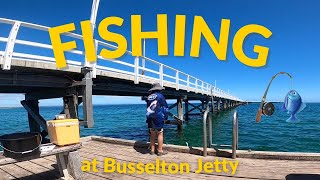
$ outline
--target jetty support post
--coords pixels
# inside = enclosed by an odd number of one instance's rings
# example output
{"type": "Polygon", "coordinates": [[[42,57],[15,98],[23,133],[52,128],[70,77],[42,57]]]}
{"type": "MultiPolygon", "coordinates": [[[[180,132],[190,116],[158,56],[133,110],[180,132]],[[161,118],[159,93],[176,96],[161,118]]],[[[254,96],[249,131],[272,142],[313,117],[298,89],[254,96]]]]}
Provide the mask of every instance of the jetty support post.
{"type": "Polygon", "coordinates": [[[227,108],[227,100],[224,100],[223,103],[223,109],[226,110],[227,108]]]}
{"type": "Polygon", "coordinates": [[[189,107],[188,109],[189,105],[188,107],[189,101],[188,103],[188,99],[187,96],[184,100],[185,108],[185,120],[188,121],[189,119],[189,107]]]}
{"type": "Polygon", "coordinates": [[[63,97],[64,107],[64,113],[66,114],[66,118],[71,119],[78,119],[78,96],[74,94],[71,95],[63,97]]]}
{"type": "Polygon", "coordinates": [[[83,88],[82,96],[83,98],[83,102],[84,124],[86,128],[92,128],[94,125],[93,113],[92,96],[92,87],[93,83],[92,78],[93,77],[92,68],[88,67],[84,67],[81,69],[84,76],[83,80],[82,78],[83,88]]]}
{"type": "Polygon", "coordinates": [[[203,100],[199,100],[201,101],[201,112],[204,112],[205,110],[205,102],[203,100]]]}
{"type": "Polygon", "coordinates": [[[217,103],[217,111],[219,114],[220,110],[220,106],[221,100],[222,99],[218,98],[217,103]]]}
{"type": "MultiPolygon", "coordinates": [[[[183,98],[179,97],[177,100],[177,108],[178,118],[181,120],[183,120],[183,106],[182,101],[183,103],[183,98]]],[[[178,124],[178,129],[181,130],[182,128],[182,124],[178,124]]]]}

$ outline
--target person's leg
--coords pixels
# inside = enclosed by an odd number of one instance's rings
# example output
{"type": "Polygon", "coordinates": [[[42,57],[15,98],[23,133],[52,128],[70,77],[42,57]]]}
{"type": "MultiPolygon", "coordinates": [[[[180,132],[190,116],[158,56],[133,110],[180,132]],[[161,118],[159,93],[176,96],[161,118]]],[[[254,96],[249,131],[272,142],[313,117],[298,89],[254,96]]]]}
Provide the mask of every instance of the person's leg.
{"type": "Polygon", "coordinates": [[[155,152],[155,143],[156,131],[155,130],[151,130],[150,145],[151,143],[151,152],[155,152]]]}
{"type": "Polygon", "coordinates": [[[163,152],[163,130],[157,132],[158,134],[158,152],[163,152]]]}

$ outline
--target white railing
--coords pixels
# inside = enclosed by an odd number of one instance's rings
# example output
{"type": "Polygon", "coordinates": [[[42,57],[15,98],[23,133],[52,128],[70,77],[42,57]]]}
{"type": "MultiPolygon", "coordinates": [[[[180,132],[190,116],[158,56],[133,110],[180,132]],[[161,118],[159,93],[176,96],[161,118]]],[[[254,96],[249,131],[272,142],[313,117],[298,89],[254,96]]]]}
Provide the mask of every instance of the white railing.
{"type": "MultiPolygon", "coordinates": [[[[85,54],[84,50],[77,49],[77,50],[66,51],[74,55],[83,56],[83,62],[72,60],[67,60],[68,66],[77,66],[81,67],[85,66],[89,66],[93,68],[94,77],[96,77],[96,70],[99,70],[118,73],[130,76],[132,76],[135,84],[138,84],[142,78],[150,79],[158,82],[164,86],[173,86],[178,90],[182,89],[191,92],[199,93],[207,95],[211,95],[232,100],[241,101],[240,99],[208,83],[188,74],[144,56],[136,57],[132,57],[131,51],[127,50],[125,55],[129,55],[131,63],[124,60],[114,59],[107,59],[97,54],[98,62],[103,62],[98,60],[101,60],[114,64],[117,64],[117,67],[113,67],[105,65],[100,65],[96,63],[90,64],[85,62],[85,54]],[[147,63],[151,63],[153,67],[146,68],[147,63]],[[174,73],[169,74],[165,73],[165,71],[170,71],[174,73]],[[126,67],[122,69],[118,66],[126,67]],[[147,73],[143,74],[142,75],[142,71],[147,73]],[[140,62],[144,60],[143,64],[140,62]]],[[[19,34],[19,30],[22,27],[30,29],[48,32],[49,27],[8,19],[0,18],[0,25],[8,24],[12,26],[8,37],[2,37],[0,34],[0,43],[6,43],[6,47],[4,51],[0,51],[0,62],[3,70],[10,70],[11,66],[11,61],[15,59],[51,63],[56,63],[54,56],[43,55],[35,54],[35,52],[31,53],[23,53],[14,51],[16,45],[21,45],[35,48],[39,48],[52,50],[52,45],[43,43],[25,40],[17,39],[19,34]]],[[[101,41],[95,39],[96,50],[102,48],[117,49],[117,46],[101,41]]],[[[73,33],[66,33],[62,35],[82,42],[83,36],[73,33]]],[[[49,34],[47,34],[47,35],[49,39],[49,34]]],[[[73,59],[79,59],[78,57],[73,59]]]]}

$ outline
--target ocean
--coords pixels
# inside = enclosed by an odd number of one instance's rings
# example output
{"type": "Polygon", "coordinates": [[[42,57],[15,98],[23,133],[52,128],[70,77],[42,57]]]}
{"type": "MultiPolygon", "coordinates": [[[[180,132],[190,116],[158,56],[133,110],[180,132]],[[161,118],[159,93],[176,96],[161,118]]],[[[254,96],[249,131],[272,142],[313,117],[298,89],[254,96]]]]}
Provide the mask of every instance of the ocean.
{"type": "MultiPolygon", "coordinates": [[[[264,116],[259,124],[255,122],[255,117],[259,104],[257,103],[246,104],[233,109],[219,113],[213,117],[213,143],[218,144],[232,144],[232,119],[234,110],[238,111],[239,117],[239,149],[246,150],[272,151],[293,152],[315,152],[320,153],[320,118],[318,114],[320,111],[320,103],[309,103],[305,109],[296,116],[302,121],[295,123],[287,123],[286,121],[289,117],[288,113],[280,111],[281,103],[275,103],[276,110],[273,116],[269,117],[264,116]]],[[[148,134],[145,121],[145,105],[141,104],[139,105],[98,105],[94,106],[94,111],[95,127],[90,129],[81,128],[81,136],[85,136],[94,135],[135,140],[148,141],[148,134]]],[[[164,144],[188,145],[193,147],[202,146],[203,135],[202,124],[202,116],[190,116],[191,119],[184,124],[183,131],[178,131],[175,125],[165,125],[164,130],[165,139],[164,144]]],[[[0,108],[0,114],[1,120],[0,135],[11,133],[28,131],[27,112],[22,108],[0,108]]],[[[41,114],[46,120],[53,119],[56,114],[61,111],[61,107],[40,107],[41,114]]],[[[81,108],[79,108],[80,112],[81,115],[81,108]]],[[[170,112],[177,112],[173,110],[170,112]]]]}

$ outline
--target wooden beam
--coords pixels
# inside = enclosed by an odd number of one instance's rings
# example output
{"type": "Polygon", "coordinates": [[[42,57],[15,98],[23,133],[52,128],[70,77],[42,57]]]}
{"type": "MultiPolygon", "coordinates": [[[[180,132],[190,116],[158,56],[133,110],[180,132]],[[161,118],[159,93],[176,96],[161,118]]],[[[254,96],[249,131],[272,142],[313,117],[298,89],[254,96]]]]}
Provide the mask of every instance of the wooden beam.
{"type": "Polygon", "coordinates": [[[72,119],[78,119],[78,99],[77,95],[70,95],[72,96],[67,96],[63,97],[64,107],[64,113],[65,113],[67,118],[72,119]]]}
{"type": "Polygon", "coordinates": [[[187,99],[183,102],[185,102],[185,113],[186,111],[185,116],[185,120],[188,121],[189,119],[189,112],[188,114],[189,110],[188,106],[189,108],[188,104],[189,104],[187,99]]]}
{"type": "MultiPolygon", "coordinates": [[[[182,98],[178,98],[177,101],[177,108],[178,118],[182,120],[183,120],[183,109],[182,102],[182,98]]],[[[182,125],[178,125],[178,128],[179,130],[182,129],[182,125]]]]}
{"type": "Polygon", "coordinates": [[[82,95],[83,101],[83,108],[85,127],[88,128],[92,128],[94,125],[93,113],[92,96],[92,87],[93,83],[92,78],[92,69],[87,67],[83,68],[82,67],[82,72],[83,72],[85,76],[82,81],[83,81],[85,85],[83,87],[83,97],[82,95]]]}
{"type": "MultiPolygon", "coordinates": [[[[40,126],[30,113],[28,113],[28,119],[30,132],[41,132],[40,126]]],[[[39,104],[38,100],[31,100],[33,101],[28,101],[29,103],[30,108],[36,113],[39,114],[39,104]]]]}
{"type": "Polygon", "coordinates": [[[202,111],[202,109],[198,107],[202,106],[202,104],[200,104],[196,106],[190,103],[187,103],[193,107],[192,109],[187,112],[189,113],[193,111],[193,110],[197,109],[201,111],[202,111]]]}
{"type": "Polygon", "coordinates": [[[178,103],[175,103],[170,106],[167,108],[170,110],[178,105],[176,104],[178,103]]]}
{"type": "Polygon", "coordinates": [[[33,109],[33,107],[30,103],[32,102],[24,100],[22,101],[21,102],[22,106],[26,109],[28,113],[46,132],[48,132],[46,122],[44,118],[39,114],[40,113],[35,110],[37,109],[33,109]]]}

